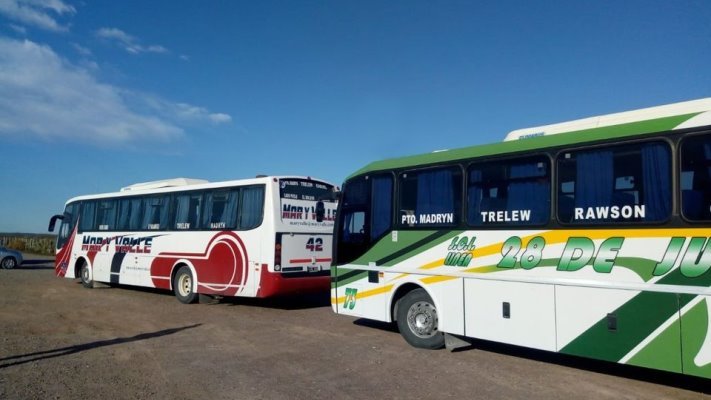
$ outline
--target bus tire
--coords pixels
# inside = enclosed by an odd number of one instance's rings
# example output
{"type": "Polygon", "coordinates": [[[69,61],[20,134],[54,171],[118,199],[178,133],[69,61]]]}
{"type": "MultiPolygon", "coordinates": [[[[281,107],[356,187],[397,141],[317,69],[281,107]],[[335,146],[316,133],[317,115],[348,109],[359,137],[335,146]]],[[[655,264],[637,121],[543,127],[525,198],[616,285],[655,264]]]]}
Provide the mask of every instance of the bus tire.
{"type": "Polygon", "coordinates": [[[93,288],[94,286],[92,276],[92,272],[88,264],[89,263],[84,262],[80,268],[80,278],[82,285],[86,288],[93,288]]]}
{"type": "Polygon", "coordinates": [[[444,334],[438,330],[438,320],[437,313],[434,303],[428,293],[422,287],[408,292],[399,302],[397,309],[397,324],[400,332],[404,339],[411,345],[418,348],[429,349],[441,349],[444,345],[444,334]]]}
{"type": "Polygon", "coordinates": [[[198,297],[197,293],[193,291],[193,276],[191,270],[186,266],[181,266],[175,274],[173,281],[173,289],[176,297],[181,303],[188,304],[195,303],[198,297]]]}
{"type": "Polygon", "coordinates": [[[16,267],[17,265],[17,261],[14,257],[10,256],[7,256],[9,257],[5,257],[0,263],[0,266],[4,269],[12,269],[16,267]]]}

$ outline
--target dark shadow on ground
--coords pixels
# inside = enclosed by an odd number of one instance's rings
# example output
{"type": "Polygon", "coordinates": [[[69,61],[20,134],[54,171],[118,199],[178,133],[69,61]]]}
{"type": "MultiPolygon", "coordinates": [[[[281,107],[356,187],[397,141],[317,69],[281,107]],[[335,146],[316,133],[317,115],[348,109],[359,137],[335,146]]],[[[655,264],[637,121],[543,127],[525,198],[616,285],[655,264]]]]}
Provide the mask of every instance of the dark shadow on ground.
{"type": "Polygon", "coordinates": [[[258,298],[232,297],[225,297],[218,300],[217,304],[225,304],[233,306],[239,305],[269,308],[284,310],[296,310],[317,308],[326,307],[330,307],[330,292],[324,292],[322,293],[315,293],[275,297],[262,299],[258,298]]]}
{"type": "Polygon", "coordinates": [[[98,341],[55,349],[0,358],[0,369],[32,362],[69,355],[92,349],[144,340],[160,337],[177,333],[181,331],[194,328],[202,324],[195,324],[183,327],[166,329],[154,332],[140,334],[130,337],[98,341]]]}
{"type": "Polygon", "coordinates": [[[385,322],[366,319],[358,319],[352,322],[355,325],[376,329],[389,332],[399,333],[396,322],[389,323],[385,322]]]}
{"type": "Polygon", "coordinates": [[[37,270],[52,269],[54,268],[53,260],[49,259],[24,259],[22,263],[13,269],[37,270]]]}
{"type": "MultiPolygon", "coordinates": [[[[476,339],[468,339],[472,345],[453,350],[457,352],[476,350],[485,351],[494,353],[560,365],[592,372],[659,384],[708,394],[711,394],[711,387],[709,380],[680,374],[609,362],[556,353],[476,339]]],[[[398,332],[396,324],[357,318],[353,323],[359,326],[367,327],[389,332],[398,332]]],[[[420,351],[414,348],[413,351],[420,351]]]]}
{"type": "MultiPolygon", "coordinates": [[[[327,291],[322,293],[300,294],[268,298],[228,297],[202,295],[200,301],[201,305],[251,306],[287,310],[311,309],[330,306],[330,292],[327,291]]],[[[123,290],[127,290],[169,296],[174,296],[173,292],[163,289],[113,284],[100,284],[96,289],[117,288],[123,290]]],[[[75,284],[82,284],[78,279],[75,284]]]]}
{"type": "Polygon", "coordinates": [[[23,267],[40,265],[45,266],[53,267],[53,260],[43,259],[25,259],[21,265],[23,267]]]}
{"type": "Polygon", "coordinates": [[[706,393],[711,393],[711,384],[705,379],[663,371],[585,358],[503,344],[481,340],[472,340],[472,346],[462,349],[476,349],[556,364],[603,374],[618,376],[626,378],[706,393]]]}

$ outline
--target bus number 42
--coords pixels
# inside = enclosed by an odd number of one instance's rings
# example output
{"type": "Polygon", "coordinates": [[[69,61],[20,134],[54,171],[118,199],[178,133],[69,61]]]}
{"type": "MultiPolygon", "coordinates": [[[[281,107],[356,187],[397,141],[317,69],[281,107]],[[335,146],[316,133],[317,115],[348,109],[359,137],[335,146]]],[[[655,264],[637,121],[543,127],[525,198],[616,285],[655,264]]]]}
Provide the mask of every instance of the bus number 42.
{"type": "Polygon", "coordinates": [[[323,251],[323,239],[321,238],[313,238],[313,237],[308,240],[306,245],[306,249],[312,252],[318,252],[323,251]]]}

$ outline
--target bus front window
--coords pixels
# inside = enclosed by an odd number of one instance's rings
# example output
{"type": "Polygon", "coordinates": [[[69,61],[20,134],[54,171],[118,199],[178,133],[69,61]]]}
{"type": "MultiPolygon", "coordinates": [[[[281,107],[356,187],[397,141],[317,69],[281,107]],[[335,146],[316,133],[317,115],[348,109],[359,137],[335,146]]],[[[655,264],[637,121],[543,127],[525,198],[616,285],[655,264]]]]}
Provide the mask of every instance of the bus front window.
{"type": "Polygon", "coordinates": [[[364,253],[368,249],[369,228],[368,223],[370,215],[370,193],[369,180],[365,177],[361,177],[347,182],[344,188],[341,211],[338,218],[340,219],[338,238],[337,263],[342,264],[350,262],[354,260],[364,253]]]}
{"type": "Polygon", "coordinates": [[[79,207],[79,203],[73,203],[68,205],[67,205],[63,214],[63,218],[60,227],[57,239],[57,244],[56,248],[61,249],[73,232],[74,226],[77,220],[77,216],[79,207]]]}

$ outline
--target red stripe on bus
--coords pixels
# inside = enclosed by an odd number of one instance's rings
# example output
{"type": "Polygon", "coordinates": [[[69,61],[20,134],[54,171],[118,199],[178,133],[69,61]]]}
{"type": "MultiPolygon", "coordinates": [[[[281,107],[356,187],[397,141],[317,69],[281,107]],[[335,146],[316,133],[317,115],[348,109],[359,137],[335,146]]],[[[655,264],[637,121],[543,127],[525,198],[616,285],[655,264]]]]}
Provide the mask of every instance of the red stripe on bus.
{"type": "MultiPolygon", "coordinates": [[[[288,261],[291,263],[308,263],[312,262],[312,259],[310,258],[308,259],[292,259],[288,261]]],[[[333,260],[330,258],[318,258],[313,261],[317,262],[327,262],[333,260]]]]}

